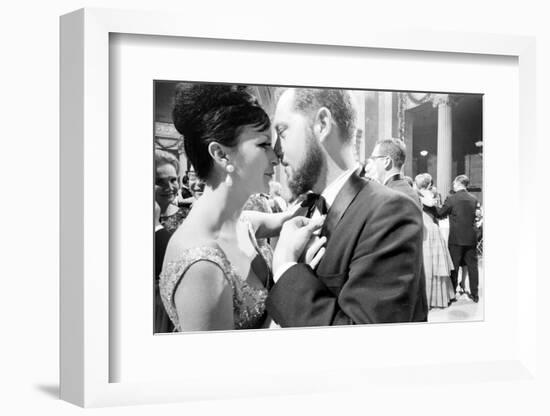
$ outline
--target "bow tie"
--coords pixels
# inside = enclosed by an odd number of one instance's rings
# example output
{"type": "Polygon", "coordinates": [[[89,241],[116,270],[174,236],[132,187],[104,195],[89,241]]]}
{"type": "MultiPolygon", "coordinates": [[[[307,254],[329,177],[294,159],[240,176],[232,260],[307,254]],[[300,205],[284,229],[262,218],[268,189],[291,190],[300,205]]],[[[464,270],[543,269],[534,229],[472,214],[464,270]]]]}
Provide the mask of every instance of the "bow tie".
{"type": "Polygon", "coordinates": [[[318,194],[312,193],[308,193],[305,200],[302,202],[301,206],[307,209],[306,217],[310,219],[316,209],[319,211],[320,215],[324,215],[328,213],[328,208],[324,197],[318,194]]]}

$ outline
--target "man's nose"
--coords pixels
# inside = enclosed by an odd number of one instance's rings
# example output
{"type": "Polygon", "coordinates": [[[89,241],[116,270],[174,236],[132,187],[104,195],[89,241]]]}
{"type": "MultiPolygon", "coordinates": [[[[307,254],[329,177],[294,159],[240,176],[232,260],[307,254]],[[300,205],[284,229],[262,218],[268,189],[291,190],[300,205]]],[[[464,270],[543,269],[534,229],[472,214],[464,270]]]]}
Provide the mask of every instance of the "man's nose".
{"type": "Polygon", "coordinates": [[[281,143],[281,139],[277,138],[274,145],[273,149],[277,158],[282,161],[284,155],[281,143]]]}

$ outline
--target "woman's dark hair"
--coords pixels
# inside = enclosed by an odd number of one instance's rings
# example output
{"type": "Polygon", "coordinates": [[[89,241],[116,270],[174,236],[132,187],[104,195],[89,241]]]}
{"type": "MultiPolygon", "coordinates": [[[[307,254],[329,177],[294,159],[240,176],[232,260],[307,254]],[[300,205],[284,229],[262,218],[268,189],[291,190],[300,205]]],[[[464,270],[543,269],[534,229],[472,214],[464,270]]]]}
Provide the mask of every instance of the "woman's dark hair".
{"type": "Polygon", "coordinates": [[[176,85],[175,104],[172,115],[175,128],[184,137],[184,150],[198,177],[204,180],[208,177],[213,165],[213,161],[208,151],[208,147],[211,142],[216,142],[229,147],[237,145],[237,138],[244,126],[251,126],[263,131],[270,129],[270,120],[266,113],[251,94],[247,92],[245,86],[212,84],[180,83],[176,85]]]}

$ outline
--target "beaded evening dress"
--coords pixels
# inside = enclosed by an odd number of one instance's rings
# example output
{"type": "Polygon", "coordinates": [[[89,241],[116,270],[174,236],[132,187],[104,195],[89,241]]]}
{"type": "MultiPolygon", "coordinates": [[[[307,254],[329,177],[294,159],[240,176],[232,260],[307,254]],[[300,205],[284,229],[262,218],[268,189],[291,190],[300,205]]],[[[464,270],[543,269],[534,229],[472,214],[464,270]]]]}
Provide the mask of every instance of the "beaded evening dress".
{"type": "MultiPolygon", "coordinates": [[[[265,305],[268,292],[267,288],[256,288],[247,283],[245,279],[238,275],[221,248],[209,246],[200,246],[184,249],[176,260],[165,263],[160,278],[160,293],[165,309],[174,325],[174,331],[182,331],[181,326],[174,302],[174,296],[176,288],[190,266],[199,261],[208,261],[215,264],[223,271],[224,275],[232,290],[233,298],[234,329],[252,329],[265,327],[267,315],[265,305]]],[[[271,282],[270,274],[271,264],[264,258],[267,274],[266,282],[271,282]]],[[[261,255],[258,246],[254,245],[259,255],[261,255]]]]}

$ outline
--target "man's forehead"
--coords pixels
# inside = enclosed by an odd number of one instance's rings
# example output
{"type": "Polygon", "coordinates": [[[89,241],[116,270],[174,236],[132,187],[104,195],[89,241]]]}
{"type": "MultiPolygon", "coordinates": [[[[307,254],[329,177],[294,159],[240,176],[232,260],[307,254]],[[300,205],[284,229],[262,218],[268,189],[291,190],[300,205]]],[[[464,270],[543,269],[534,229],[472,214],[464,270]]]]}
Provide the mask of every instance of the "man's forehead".
{"type": "Polygon", "coordinates": [[[294,103],[294,89],[286,89],[281,95],[277,103],[274,118],[274,127],[280,127],[285,126],[300,114],[295,108],[294,103]]]}
{"type": "Polygon", "coordinates": [[[278,113],[286,113],[291,111],[293,107],[294,95],[294,90],[292,89],[286,89],[280,96],[277,102],[276,111],[278,113]]]}

